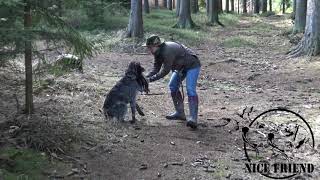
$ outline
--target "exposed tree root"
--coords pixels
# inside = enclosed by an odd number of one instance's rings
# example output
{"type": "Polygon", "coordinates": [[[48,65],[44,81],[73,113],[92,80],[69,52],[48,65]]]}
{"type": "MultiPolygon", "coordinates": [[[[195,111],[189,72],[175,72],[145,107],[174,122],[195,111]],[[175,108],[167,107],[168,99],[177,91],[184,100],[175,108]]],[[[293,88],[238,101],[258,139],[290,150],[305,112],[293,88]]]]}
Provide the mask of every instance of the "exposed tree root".
{"type": "Polygon", "coordinates": [[[212,23],[213,22],[210,22],[206,23],[207,26],[215,26],[217,24],[221,26],[221,27],[225,27],[225,25],[223,25],[220,21],[216,21],[212,23]]]}
{"type": "Polygon", "coordinates": [[[305,49],[304,43],[305,45],[304,41],[304,37],[300,43],[299,41],[299,44],[292,49],[287,53],[289,59],[290,58],[295,58],[303,55],[305,53],[304,49],[305,49]]]}
{"type": "Polygon", "coordinates": [[[195,24],[192,20],[187,20],[184,22],[180,21],[176,23],[176,24],[171,27],[173,28],[188,29],[194,29],[201,28],[195,24]]]}

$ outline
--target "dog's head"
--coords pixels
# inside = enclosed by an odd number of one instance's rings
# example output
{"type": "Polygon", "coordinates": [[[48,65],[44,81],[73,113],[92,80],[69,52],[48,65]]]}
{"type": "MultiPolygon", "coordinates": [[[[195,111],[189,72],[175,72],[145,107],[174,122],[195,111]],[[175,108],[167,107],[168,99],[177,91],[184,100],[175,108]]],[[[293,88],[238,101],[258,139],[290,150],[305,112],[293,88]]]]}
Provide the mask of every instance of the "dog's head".
{"type": "Polygon", "coordinates": [[[145,70],[140,64],[141,63],[137,62],[133,61],[132,63],[131,61],[126,71],[126,75],[137,76],[135,77],[142,75],[145,70]]]}
{"type": "Polygon", "coordinates": [[[132,63],[131,61],[127,69],[125,74],[132,79],[136,80],[140,86],[141,88],[142,93],[143,91],[147,93],[149,92],[149,88],[148,83],[146,79],[143,74],[143,72],[146,70],[141,66],[142,65],[138,62],[133,61],[132,63]]]}

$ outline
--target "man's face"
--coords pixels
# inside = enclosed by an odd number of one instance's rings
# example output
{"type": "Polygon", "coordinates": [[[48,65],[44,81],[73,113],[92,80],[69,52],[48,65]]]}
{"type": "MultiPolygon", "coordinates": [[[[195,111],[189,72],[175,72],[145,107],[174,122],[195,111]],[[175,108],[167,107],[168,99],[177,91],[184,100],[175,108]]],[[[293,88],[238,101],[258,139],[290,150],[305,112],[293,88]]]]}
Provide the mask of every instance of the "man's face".
{"type": "Polygon", "coordinates": [[[156,52],[159,47],[157,46],[148,46],[148,50],[153,54],[156,52]]]}

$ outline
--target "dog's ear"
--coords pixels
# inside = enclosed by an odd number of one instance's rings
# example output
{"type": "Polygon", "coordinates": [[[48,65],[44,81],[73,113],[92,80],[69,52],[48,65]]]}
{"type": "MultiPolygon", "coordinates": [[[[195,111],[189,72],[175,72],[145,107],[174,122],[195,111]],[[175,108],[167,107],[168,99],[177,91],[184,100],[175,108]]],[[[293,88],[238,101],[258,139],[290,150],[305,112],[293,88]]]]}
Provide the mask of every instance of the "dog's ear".
{"type": "Polygon", "coordinates": [[[135,62],[130,62],[128,66],[127,71],[129,71],[132,70],[130,71],[134,70],[136,65],[135,62]]]}
{"type": "Polygon", "coordinates": [[[138,75],[142,75],[142,74],[145,70],[139,63],[139,66],[137,66],[137,70],[139,71],[137,71],[138,75]]]}
{"type": "Polygon", "coordinates": [[[140,65],[141,72],[144,72],[146,70],[141,66],[140,65]]]}

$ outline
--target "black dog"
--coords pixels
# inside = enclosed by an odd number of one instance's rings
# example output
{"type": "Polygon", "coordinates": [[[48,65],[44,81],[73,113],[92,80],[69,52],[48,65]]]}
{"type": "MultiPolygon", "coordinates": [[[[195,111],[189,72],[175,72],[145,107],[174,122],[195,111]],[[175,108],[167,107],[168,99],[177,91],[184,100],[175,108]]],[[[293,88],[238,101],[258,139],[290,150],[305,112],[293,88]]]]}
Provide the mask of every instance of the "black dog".
{"type": "Polygon", "coordinates": [[[104,114],[108,120],[109,119],[115,118],[120,121],[124,121],[125,115],[127,111],[127,104],[131,103],[130,104],[132,115],[132,123],[136,122],[135,113],[136,108],[138,112],[142,117],[144,114],[136,102],[136,96],[139,91],[149,93],[149,87],[146,78],[142,75],[145,70],[138,62],[131,62],[126,70],[125,75],[110,91],[107,95],[104,104],[103,108],[104,114]]]}

